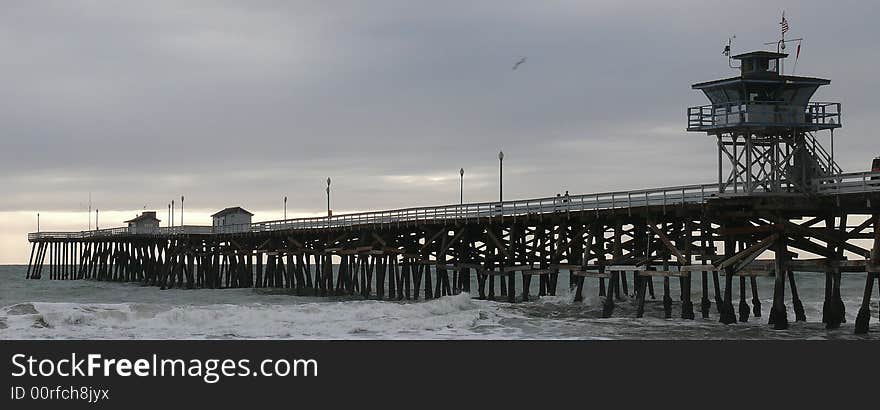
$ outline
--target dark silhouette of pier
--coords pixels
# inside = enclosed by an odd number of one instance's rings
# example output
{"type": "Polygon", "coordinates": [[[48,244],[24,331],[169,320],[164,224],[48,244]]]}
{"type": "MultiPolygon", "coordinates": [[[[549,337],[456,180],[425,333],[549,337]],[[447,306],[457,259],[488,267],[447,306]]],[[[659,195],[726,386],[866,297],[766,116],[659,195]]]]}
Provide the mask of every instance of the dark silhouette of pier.
{"type": "Polygon", "coordinates": [[[753,52],[732,57],[741,62],[739,76],[693,85],[710,99],[711,105],[688,108],[688,131],[706,133],[718,146],[718,180],[714,183],[631,191],[404,209],[220,226],[183,226],[145,229],[128,227],[77,232],[43,232],[28,234],[32,245],[27,277],[65,280],[82,279],[136,282],[164,288],[285,288],[302,295],[346,295],[382,299],[427,299],[469,291],[482,299],[529,300],[531,280],[538,280],[539,295],[554,295],[560,286],[570,286],[580,302],[589,282],[604,299],[603,317],[611,317],[624,295],[634,295],[638,316],[643,315],[647,294],[654,294],[655,280],[661,283],[665,317],[672,317],[675,304],[682,319],[715,315],[725,324],[763,315],[755,277],[776,277],[768,321],[778,330],[789,326],[784,297],[789,293],[797,321],[807,320],[797,290],[798,272],[821,272],[827,277],[822,320],[828,328],[837,328],[846,318],[839,290],[843,273],[864,274],[865,292],[854,330],[859,334],[868,330],[872,289],[880,269],[880,166],[866,172],[844,173],[814,135],[841,127],[840,103],[809,101],[816,89],[830,80],[783,75],[778,69],[785,53],[753,52]],[[560,270],[570,272],[568,284],[558,284],[560,270]],[[681,294],[672,296],[669,284],[678,280],[681,294]],[[691,300],[692,286],[700,286],[701,300],[691,300]]]}

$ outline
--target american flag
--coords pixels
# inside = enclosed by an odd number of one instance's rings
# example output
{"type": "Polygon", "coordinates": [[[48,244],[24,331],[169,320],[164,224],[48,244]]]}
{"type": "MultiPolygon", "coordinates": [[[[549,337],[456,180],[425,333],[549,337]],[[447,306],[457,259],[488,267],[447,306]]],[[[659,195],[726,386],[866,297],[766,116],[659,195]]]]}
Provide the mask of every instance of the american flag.
{"type": "Polygon", "coordinates": [[[780,23],[781,27],[781,31],[782,35],[783,35],[788,32],[790,28],[787,20],[785,16],[783,11],[782,19],[780,23]]]}

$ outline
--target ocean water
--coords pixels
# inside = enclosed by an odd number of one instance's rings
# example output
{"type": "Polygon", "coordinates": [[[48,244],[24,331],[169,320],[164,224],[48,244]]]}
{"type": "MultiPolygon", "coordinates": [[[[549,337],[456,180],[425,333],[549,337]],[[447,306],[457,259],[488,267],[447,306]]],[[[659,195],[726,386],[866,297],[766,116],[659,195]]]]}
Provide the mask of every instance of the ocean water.
{"type": "MultiPolygon", "coordinates": [[[[853,326],[864,288],[864,275],[844,275],[842,290],[847,322],[839,329],[827,331],[820,320],[824,291],[824,274],[798,273],[798,289],[806,310],[808,322],[796,323],[790,300],[786,302],[791,328],[784,331],[774,331],[766,324],[771,302],[772,278],[758,278],[764,316],[728,326],[718,323],[711,286],[712,311],[709,319],[699,319],[700,285],[698,279],[692,284],[697,320],[681,320],[677,279],[672,280],[673,319],[664,319],[662,304],[662,279],[655,278],[656,300],[647,300],[645,317],[636,319],[634,297],[617,302],[613,318],[601,319],[602,298],[598,297],[597,282],[590,280],[585,281],[585,301],[575,303],[569,289],[566,273],[559,274],[559,294],[514,304],[477,300],[473,295],[463,294],[426,301],[404,302],[294,296],[271,291],[249,289],[195,290],[175,289],[165,290],[137,284],[83,281],[26,280],[24,266],[0,266],[0,339],[880,339],[877,288],[872,306],[871,332],[867,335],[853,335],[853,326]]],[[[734,305],[738,312],[738,284],[735,280],[734,305]]],[[[537,295],[537,280],[533,280],[533,294],[537,295]]],[[[750,289],[747,298],[751,305],[750,289]]]]}

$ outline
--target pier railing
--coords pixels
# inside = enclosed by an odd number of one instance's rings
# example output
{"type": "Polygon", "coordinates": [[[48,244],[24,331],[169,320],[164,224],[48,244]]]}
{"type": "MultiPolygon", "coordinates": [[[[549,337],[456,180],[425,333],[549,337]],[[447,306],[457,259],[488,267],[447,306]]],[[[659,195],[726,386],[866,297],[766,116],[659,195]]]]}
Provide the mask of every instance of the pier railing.
{"type": "Polygon", "coordinates": [[[322,217],[269,221],[230,227],[220,227],[219,233],[234,232],[260,232],[293,229],[309,229],[334,228],[367,225],[454,220],[474,220],[503,217],[513,217],[544,214],[591,211],[649,206],[671,206],[687,203],[701,203],[718,193],[717,184],[706,184],[642,190],[541,198],[498,202],[473,203],[346,214],[330,217],[322,217]]]}
{"type": "Polygon", "coordinates": [[[628,191],[621,191],[593,194],[539,198],[498,202],[488,202],[412,208],[344,214],[328,217],[316,217],[258,222],[247,224],[223,226],[193,226],[163,227],[147,233],[141,229],[136,232],[126,227],[76,232],[42,232],[29,234],[29,239],[76,239],[134,234],[146,236],[189,235],[241,233],[252,233],[285,230],[334,228],[386,224],[458,220],[466,221],[490,218],[527,216],[532,215],[592,211],[597,212],[610,209],[631,209],[636,207],[653,206],[669,207],[689,203],[702,203],[718,194],[718,184],[701,184],[695,185],[628,191]]]}
{"type": "Polygon", "coordinates": [[[813,184],[818,194],[831,194],[864,193],[880,191],[880,172],[861,172],[853,173],[839,174],[827,177],[813,179],[813,184]]]}
{"type": "MultiPolygon", "coordinates": [[[[134,234],[146,236],[192,235],[271,232],[269,231],[339,228],[370,225],[391,225],[395,224],[460,220],[465,221],[505,217],[519,217],[576,212],[597,212],[613,209],[628,210],[639,207],[658,206],[664,209],[685,204],[701,204],[713,198],[733,196],[738,194],[720,193],[718,184],[698,184],[681,186],[628,191],[620,191],[592,194],[493,202],[472,203],[344,214],[328,217],[316,217],[269,221],[227,226],[180,226],[159,228],[152,232],[133,231],[126,227],[76,232],[42,232],[29,234],[29,240],[46,239],[76,239],[134,234]]],[[[817,194],[826,195],[880,191],[880,172],[846,173],[815,179],[813,185],[817,194]]]]}
{"type": "Polygon", "coordinates": [[[81,239],[95,237],[101,237],[121,235],[129,235],[156,236],[210,234],[215,233],[212,226],[199,226],[192,225],[188,226],[161,227],[151,230],[141,227],[136,229],[127,227],[121,227],[81,231],[59,232],[46,232],[30,233],[28,236],[29,240],[40,239],[81,239]]]}

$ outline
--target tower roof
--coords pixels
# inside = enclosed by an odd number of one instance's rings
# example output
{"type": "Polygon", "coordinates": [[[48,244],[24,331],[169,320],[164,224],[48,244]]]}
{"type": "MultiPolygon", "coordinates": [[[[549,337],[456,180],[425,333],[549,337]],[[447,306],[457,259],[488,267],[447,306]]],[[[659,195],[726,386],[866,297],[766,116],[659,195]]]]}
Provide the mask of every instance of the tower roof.
{"type": "Polygon", "coordinates": [[[789,55],[785,53],[781,53],[766,51],[753,51],[749,52],[740,54],[730,57],[733,59],[740,60],[751,58],[766,58],[770,59],[779,58],[785,58],[789,55]]]}
{"type": "Polygon", "coordinates": [[[730,85],[740,83],[751,83],[758,84],[762,83],[771,84],[796,85],[826,85],[830,84],[830,80],[816,77],[790,76],[785,76],[781,75],[773,78],[744,78],[740,76],[731,77],[723,79],[692,84],[692,89],[700,89],[719,86],[730,85]]]}

